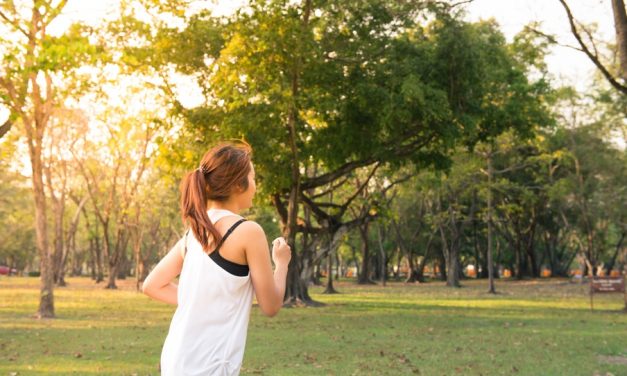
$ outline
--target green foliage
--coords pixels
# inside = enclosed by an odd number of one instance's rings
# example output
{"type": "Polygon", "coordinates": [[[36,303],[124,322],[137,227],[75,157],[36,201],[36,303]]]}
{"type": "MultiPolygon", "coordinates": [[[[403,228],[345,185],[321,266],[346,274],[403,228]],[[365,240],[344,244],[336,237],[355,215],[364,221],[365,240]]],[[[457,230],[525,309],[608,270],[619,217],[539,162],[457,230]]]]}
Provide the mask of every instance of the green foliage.
{"type": "Polygon", "coordinates": [[[487,140],[510,128],[527,135],[532,128],[550,124],[544,103],[536,99],[548,91],[545,82],[529,83],[525,69],[508,48],[503,37],[493,23],[468,24],[426,8],[422,2],[372,1],[360,3],[312,3],[310,10],[301,2],[252,1],[247,11],[237,12],[231,19],[220,20],[203,11],[188,19],[182,32],[168,26],[155,32],[153,53],[145,53],[156,64],[175,64],[180,72],[196,76],[208,103],[195,109],[181,109],[189,122],[189,130],[182,134],[205,145],[219,139],[245,138],[255,147],[255,158],[264,192],[276,192],[286,189],[291,182],[287,123],[295,110],[299,164],[303,167],[317,165],[327,172],[349,161],[378,160],[398,165],[411,160],[419,166],[448,166],[448,154],[459,141],[470,147],[480,140],[487,140]],[[431,15],[437,21],[421,26],[416,20],[431,15]]]}
{"type": "Polygon", "coordinates": [[[42,71],[55,72],[67,72],[73,69],[87,65],[95,64],[102,53],[102,48],[90,43],[89,39],[87,35],[89,31],[83,25],[77,24],[72,24],[65,33],[60,36],[53,36],[47,35],[42,42],[42,49],[38,56],[37,64],[33,69],[42,71]]]}

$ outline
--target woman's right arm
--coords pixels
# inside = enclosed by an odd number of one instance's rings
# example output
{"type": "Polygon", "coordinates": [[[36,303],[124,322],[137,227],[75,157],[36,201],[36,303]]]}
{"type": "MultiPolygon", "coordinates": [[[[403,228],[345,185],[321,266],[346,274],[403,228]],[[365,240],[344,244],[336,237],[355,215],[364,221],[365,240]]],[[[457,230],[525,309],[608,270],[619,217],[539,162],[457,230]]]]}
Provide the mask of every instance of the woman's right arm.
{"type": "Polygon", "coordinates": [[[289,262],[291,258],[291,250],[283,238],[277,238],[273,243],[273,247],[272,258],[275,263],[275,269],[273,274],[272,268],[267,240],[264,232],[260,225],[252,221],[248,221],[241,225],[247,234],[239,238],[246,239],[245,249],[247,262],[249,266],[252,281],[257,301],[261,310],[265,315],[270,317],[275,316],[283,305],[286,286],[286,280],[289,262]]]}

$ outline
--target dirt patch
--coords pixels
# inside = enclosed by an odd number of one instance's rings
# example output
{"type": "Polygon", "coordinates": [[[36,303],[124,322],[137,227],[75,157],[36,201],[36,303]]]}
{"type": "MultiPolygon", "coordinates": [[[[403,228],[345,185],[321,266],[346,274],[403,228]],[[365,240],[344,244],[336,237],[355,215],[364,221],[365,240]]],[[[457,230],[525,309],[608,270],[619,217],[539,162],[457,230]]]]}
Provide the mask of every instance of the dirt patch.
{"type": "Polygon", "coordinates": [[[627,356],[605,356],[599,355],[597,360],[601,363],[610,364],[627,365],[627,356]]]}

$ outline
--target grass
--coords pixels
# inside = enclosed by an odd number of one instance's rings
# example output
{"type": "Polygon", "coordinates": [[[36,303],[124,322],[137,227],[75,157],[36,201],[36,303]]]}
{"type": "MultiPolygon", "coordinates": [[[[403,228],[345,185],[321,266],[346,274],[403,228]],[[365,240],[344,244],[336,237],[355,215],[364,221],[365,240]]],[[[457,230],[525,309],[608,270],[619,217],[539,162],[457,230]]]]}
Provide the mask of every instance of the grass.
{"type": "MultiPolygon", "coordinates": [[[[591,313],[586,285],[572,284],[565,280],[545,279],[529,281],[497,281],[498,296],[487,295],[485,281],[465,281],[462,289],[451,289],[438,282],[419,285],[357,286],[346,280],[335,285],[343,294],[322,296],[322,288],[314,287],[310,291],[314,299],[326,303],[325,307],[284,309],[276,318],[263,317],[255,306],[252,313],[242,375],[627,375],[627,314],[622,313],[623,297],[619,294],[595,295],[595,311],[591,313]]],[[[105,290],[85,278],[68,278],[69,287],[55,289],[56,320],[36,320],[31,318],[37,307],[38,279],[1,276],[0,281],[0,375],[156,375],[160,352],[174,308],[151,300],[134,291],[134,281],[120,281],[120,289],[116,291],[105,290]]]]}

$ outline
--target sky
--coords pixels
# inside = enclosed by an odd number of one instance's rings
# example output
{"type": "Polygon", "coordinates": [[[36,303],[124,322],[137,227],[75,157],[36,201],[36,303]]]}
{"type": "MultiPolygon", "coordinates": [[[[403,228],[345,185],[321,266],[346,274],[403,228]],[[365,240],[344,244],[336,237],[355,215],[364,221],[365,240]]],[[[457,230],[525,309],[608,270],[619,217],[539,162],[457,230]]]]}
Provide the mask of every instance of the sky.
{"type": "MultiPolygon", "coordinates": [[[[579,46],[571,33],[567,17],[564,9],[558,0],[475,0],[467,6],[468,19],[473,21],[484,19],[494,18],[499,24],[506,37],[510,40],[529,23],[535,21],[541,22],[540,28],[544,33],[555,35],[561,44],[573,46],[579,46]]],[[[583,92],[590,84],[593,76],[596,72],[596,68],[588,58],[581,52],[567,47],[555,46],[552,50],[550,55],[546,59],[549,71],[560,84],[574,86],[583,92]]],[[[597,28],[596,36],[601,40],[610,41],[615,39],[614,33],[611,0],[569,0],[568,3],[576,19],[588,25],[596,24],[597,28]]]]}

